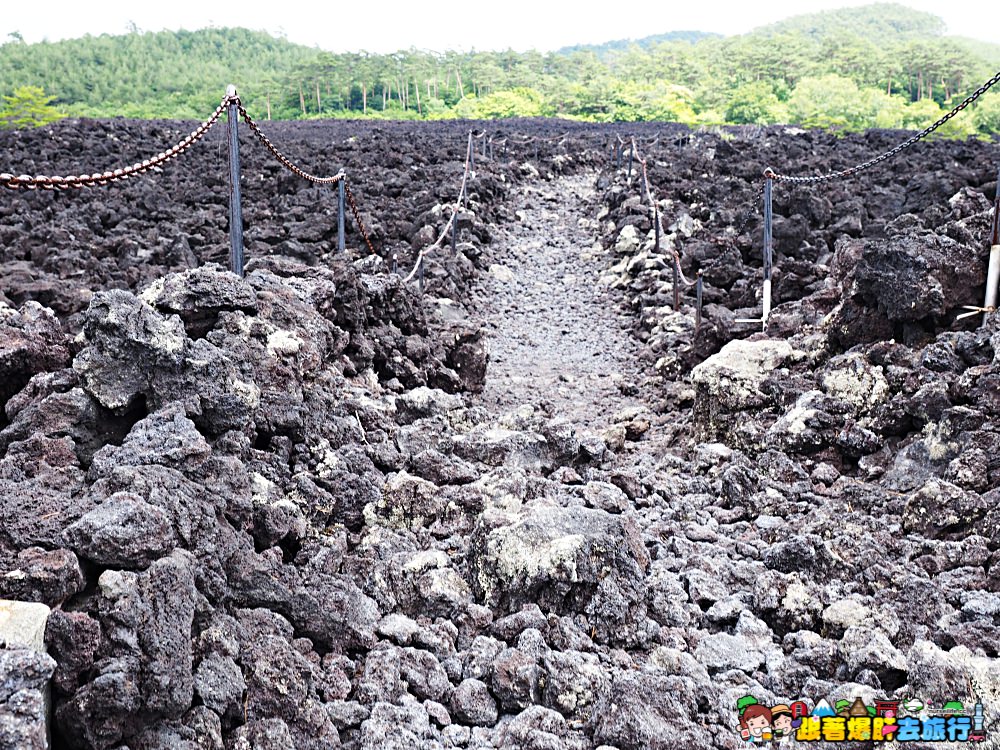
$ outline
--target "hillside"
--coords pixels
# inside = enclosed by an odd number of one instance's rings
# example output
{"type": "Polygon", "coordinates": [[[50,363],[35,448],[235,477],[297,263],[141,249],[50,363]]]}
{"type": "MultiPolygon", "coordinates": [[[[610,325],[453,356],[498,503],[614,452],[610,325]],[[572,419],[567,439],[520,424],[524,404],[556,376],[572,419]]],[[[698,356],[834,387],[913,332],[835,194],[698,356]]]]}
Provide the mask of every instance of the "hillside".
{"type": "Polygon", "coordinates": [[[218,104],[229,82],[253,84],[254,89],[263,89],[269,79],[286,79],[296,67],[316,59],[319,51],[261,32],[238,28],[214,28],[191,31],[138,32],[122,35],[87,36],[71,40],[26,44],[16,39],[0,46],[0,77],[6,93],[22,85],[42,85],[71,114],[94,116],[201,118],[218,104]]]}
{"type": "Polygon", "coordinates": [[[845,34],[880,43],[943,36],[945,25],[941,18],[930,13],[917,11],[896,3],[876,3],[866,6],[840,9],[800,15],[757,29],[756,34],[777,34],[800,33],[818,40],[845,34]]]}
{"type": "Polygon", "coordinates": [[[706,39],[721,38],[722,35],[706,32],[689,30],[687,31],[673,31],[665,33],[651,35],[637,39],[622,39],[610,41],[599,44],[581,44],[564,47],[557,50],[555,54],[569,55],[575,52],[592,52],[602,59],[607,57],[610,53],[623,51],[632,46],[647,49],[657,44],[668,42],[686,42],[694,44],[706,39]]]}
{"type": "MultiPolygon", "coordinates": [[[[1000,46],[942,35],[942,19],[888,2],[856,8],[797,16],[740,36],[723,37],[695,32],[674,32],[638,39],[579,46],[544,54],[534,51],[431,52],[413,48],[390,54],[322,51],[243,29],[210,29],[192,32],[137,33],[28,45],[16,40],[0,46],[0,79],[9,90],[22,85],[42,86],[64,112],[78,116],[203,117],[216,105],[227,83],[235,81],[248,108],[260,118],[369,117],[400,119],[488,118],[555,116],[592,121],[674,121],[697,125],[786,123],[851,130],[871,128],[922,128],[942,115],[995,73],[1000,46]]],[[[967,114],[947,124],[944,135],[995,134],[1000,128],[1000,97],[990,94],[967,114]]]]}

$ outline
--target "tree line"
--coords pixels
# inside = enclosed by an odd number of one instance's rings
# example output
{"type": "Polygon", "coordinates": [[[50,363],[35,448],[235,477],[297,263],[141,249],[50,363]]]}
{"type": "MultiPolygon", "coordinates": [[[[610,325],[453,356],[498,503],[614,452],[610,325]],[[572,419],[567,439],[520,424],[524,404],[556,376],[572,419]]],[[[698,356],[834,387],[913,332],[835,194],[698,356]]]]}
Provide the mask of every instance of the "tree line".
{"type": "MultiPolygon", "coordinates": [[[[801,16],[733,38],[693,33],[661,35],[642,40],[542,53],[535,51],[434,52],[413,48],[390,54],[334,53],[297,45],[262,32],[231,28],[94,36],[54,43],[25,44],[15,33],[0,49],[0,95],[24,86],[41,86],[59,110],[73,116],[201,119],[217,105],[227,83],[234,82],[252,114],[259,118],[374,117],[417,119],[557,116],[594,121],[670,120],[694,124],[794,124],[847,129],[924,127],[993,75],[1000,46],[943,35],[940,18],[892,4],[875,5],[801,16]]],[[[1000,133],[1000,94],[987,94],[968,116],[949,121],[945,133],[955,136],[1000,133]]]]}

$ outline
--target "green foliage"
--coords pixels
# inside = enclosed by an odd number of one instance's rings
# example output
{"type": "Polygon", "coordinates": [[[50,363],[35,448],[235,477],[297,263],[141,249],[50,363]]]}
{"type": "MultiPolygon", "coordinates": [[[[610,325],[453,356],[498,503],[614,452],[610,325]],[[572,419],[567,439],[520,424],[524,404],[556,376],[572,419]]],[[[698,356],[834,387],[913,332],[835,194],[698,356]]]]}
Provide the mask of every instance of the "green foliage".
{"type": "Polygon", "coordinates": [[[973,112],[973,120],[979,131],[988,135],[1000,135],[1000,92],[995,92],[991,90],[978,101],[973,112]]]}
{"type": "Polygon", "coordinates": [[[782,122],[787,119],[787,111],[770,84],[764,81],[755,81],[741,85],[732,91],[724,118],[729,122],[737,124],[757,124],[762,125],[782,122]]]}
{"type": "Polygon", "coordinates": [[[791,120],[796,123],[808,128],[829,128],[858,129],[866,123],[869,111],[858,87],[851,79],[835,74],[829,74],[824,76],[803,78],[796,87],[789,98],[788,107],[791,120]]]}
{"type": "MultiPolygon", "coordinates": [[[[234,82],[250,113],[258,119],[353,117],[406,119],[497,118],[543,115],[595,121],[666,120],[700,124],[796,122],[808,126],[840,129],[925,127],[995,73],[1000,46],[941,35],[941,19],[891,3],[801,16],[734,38],[684,32],[551,53],[502,51],[437,53],[413,48],[389,54],[325,52],[241,28],[93,36],[57,43],[26,44],[14,34],[0,49],[0,82],[10,88],[43,85],[64,111],[75,116],[205,118],[218,103],[228,83],[234,82]]],[[[991,97],[948,123],[940,131],[949,136],[998,133],[1000,105],[991,97]]]]}
{"type": "Polygon", "coordinates": [[[42,87],[35,86],[20,86],[14,89],[13,95],[3,96],[3,104],[0,108],[0,128],[7,129],[19,129],[42,126],[60,119],[66,116],[50,104],[56,97],[46,95],[42,87]]]}
{"type": "Polygon", "coordinates": [[[518,87],[508,91],[500,91],[488,94],[480,99],[473,95],[465,98],[455,106],[455,113],[459,118],[476,119],[499,119],[521,117],[539,117],[544,115],[544,101],[542,95],[536,90],[525,87],[518,87]]]}

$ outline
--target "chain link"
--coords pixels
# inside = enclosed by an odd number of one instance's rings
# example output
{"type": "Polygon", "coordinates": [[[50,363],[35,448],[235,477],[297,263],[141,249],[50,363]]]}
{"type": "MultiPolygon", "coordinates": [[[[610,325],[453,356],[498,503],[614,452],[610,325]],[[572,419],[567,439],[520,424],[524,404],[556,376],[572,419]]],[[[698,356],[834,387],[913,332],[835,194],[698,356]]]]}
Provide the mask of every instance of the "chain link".
{"type": "Polygon", "coordinates": [[[870,160],[847,169],[822,175],[812,176],[793,176],[776,173],[769,169],[765,171],[765,176],[778,181],[802,184],[815,184],[837,179],[845,178],[883,162],[893,157],[928,136],[975,101],[1000,80],[1000,71],[972,94],[934,123],[894,148],[870,160]]]}
{"type": "Polygon", "coordinates": [[[0,174],[0,187],[12,190],[53,190],[60,191],[90,187],[102,186],[125,180],[132,176],[144,173],[169,161],[181,154],[202,138],[217,121],[231,100],[227,95],[211,116],[194,131],[174,146],[149,159],[121,168],[100,173],[67,176],[25,175],[17,176],[7,173],[0,174]]]}
{"type": "Polygon", "coordinates": [[[375,253],[369,234],[363,222],[354,196],[348,184],[345,183],[345,192],[352,212],[354,216],[359,230],[371,254],[375,253]]]}
{"type": "Polygon", "coordinates": [[[290,171],[300,177],[316,184],[335,184],[346,177],[342,172],[329,177],[319,177],[311,174],[300,168],[275,147],[250,116],[237,96],[235,100],[240,114],[251,130],[279,162],[290,171]]]}

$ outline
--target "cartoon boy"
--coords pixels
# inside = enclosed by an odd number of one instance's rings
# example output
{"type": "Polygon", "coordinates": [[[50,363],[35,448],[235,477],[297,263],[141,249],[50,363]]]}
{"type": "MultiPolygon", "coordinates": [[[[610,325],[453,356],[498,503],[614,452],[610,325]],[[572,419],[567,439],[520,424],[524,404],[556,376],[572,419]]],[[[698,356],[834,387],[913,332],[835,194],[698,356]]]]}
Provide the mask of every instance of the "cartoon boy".
{"type": "Polygon", "coordinates": [[[779,704],[771,707],[771,722],[775,739],[778,740],[793,733],[793,720],[791,708],[784,704],[779,704]]]}
{"type": "Polygon", "coordinates": [[[751,704],[745,708],[740,716],[741,737],[749,743],[761,743],[770,742],[772,738],[771,723],[772,713],[770,708],[759,704],[751,704]]]}

